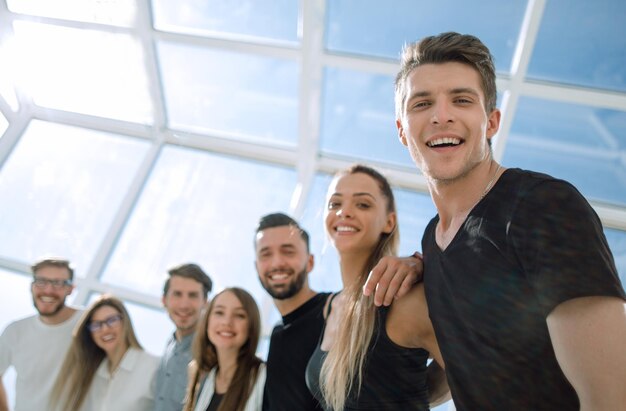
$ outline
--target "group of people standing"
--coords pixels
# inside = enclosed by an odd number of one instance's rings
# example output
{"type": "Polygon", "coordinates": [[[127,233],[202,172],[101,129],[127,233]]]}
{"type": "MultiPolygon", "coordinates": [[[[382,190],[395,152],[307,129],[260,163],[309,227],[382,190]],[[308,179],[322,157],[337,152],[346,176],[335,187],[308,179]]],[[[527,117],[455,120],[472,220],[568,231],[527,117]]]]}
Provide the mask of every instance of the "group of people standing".
{"type": "MultiPolygon", "coordinates": [[[[143,352],[135,337],[127,311],[117,298],[103,295],[81,314],[63,303],[72,290],[72,269],[66,261],[48,260],[33,265],[32,299],[40,315],[11,324],[0,337],[0,373],[13,363],[18,373],[16,411],[40,409],[82,410],[208,410],[212,411],[299,410],[425,410],[452,397],[457,410],[626,410],[626,297],[599,219],[587,201],[571,184],[536,172],[504,168],[493,159],[490,143],[499,126],[493,58],[485,45],[474,36],[442,32],[405,47],[396,83],[396,114],[399,137],[426,178],[438,213],[428,225],[422,239],[422,254],[398,258],[399,224],[393,192],[387,179],[373,168],[358,164],[338,173],[329,185],[324,220],[327,235],[338,252],[343,289],[335,293],[317,293],[309,287],[308,274],[315,268],[308,235],[288,214],[274,213],[261,217],[255,236],[256,269],[262,285],[272,297],[283,319],[272,332],[266,363],[256,356],[261,320],[254,297],[239,287],[227,288],[208,300],[212,282],[196,264],[186,264],[170,270],[162,301],[177,328],[161,360],[143,352]],[[67,351],[64,361],[58,361],[58,353],[67,351]]],[[[3,388],[0,392],[0,410],[7,405],[3,388]]]]}

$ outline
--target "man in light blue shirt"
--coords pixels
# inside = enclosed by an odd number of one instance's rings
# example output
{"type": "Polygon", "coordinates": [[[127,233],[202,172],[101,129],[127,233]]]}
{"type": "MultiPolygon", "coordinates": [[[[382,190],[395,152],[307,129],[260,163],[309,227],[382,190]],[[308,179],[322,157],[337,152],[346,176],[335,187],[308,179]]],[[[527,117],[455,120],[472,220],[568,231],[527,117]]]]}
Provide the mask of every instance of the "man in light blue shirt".
{"type": "Polygon", "coordinates": [[[212,282],[208,275],[196,264],[188,263],[171,268],[168,272],[169,277],[164,286],[162,301],[169,316],[176,326],[176,331],[168,342],[156,375],[154,411],[182,411],[183,403],[187,382],[187,367],[192,358],[191,347],[195,329],[203,308],[206,306],[208,295],[212,288],[212,282]]]}

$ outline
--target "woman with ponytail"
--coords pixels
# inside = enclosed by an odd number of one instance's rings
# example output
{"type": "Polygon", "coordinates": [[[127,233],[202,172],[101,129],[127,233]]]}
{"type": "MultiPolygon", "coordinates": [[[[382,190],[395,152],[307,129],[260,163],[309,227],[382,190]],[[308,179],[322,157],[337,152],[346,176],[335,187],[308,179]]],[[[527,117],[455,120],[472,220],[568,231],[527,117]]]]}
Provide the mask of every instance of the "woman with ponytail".
{"type": "Polygon", "coordinates": [[[362,290],[369,273],[381,257],[396,255],[399,241],[399,234],[394,196],[388,181],[374,169],[361,165],[356,165],[334,176],[328,191],[325,224],[327,233],[339,256],[343,289],[329,298],[325,311],[326,321],[320,342],[307,367],[307,383],[313,394],[328,411],[356,410],[429,410],[429,405],[448,399],[449,395],[442,369],[443,363],[429,318],[422,284],[415,285],[408,294],[394,301],[391,306],[376,308],[371,296],[365,297],[362,290]],[[427,367],[428,356],[435,358],[432,365],[427,367]]]}

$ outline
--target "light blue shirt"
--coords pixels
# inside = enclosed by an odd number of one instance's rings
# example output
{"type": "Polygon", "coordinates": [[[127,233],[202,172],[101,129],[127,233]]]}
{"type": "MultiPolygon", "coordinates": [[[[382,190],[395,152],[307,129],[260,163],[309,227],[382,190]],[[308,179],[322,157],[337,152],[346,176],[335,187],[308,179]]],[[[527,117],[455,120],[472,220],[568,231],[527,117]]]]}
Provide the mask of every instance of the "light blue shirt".
{"type": "Polygon", "coordinates": [[[187,372],[188,365],[192,358],[191,347],[194,333],[182,338],[180,342],[176,340],[175,333],[170,340],[169,340],[162,358],[156,375],[154,411],[181,411],[183,407],[183,402],[187,384],[187,372]]]}

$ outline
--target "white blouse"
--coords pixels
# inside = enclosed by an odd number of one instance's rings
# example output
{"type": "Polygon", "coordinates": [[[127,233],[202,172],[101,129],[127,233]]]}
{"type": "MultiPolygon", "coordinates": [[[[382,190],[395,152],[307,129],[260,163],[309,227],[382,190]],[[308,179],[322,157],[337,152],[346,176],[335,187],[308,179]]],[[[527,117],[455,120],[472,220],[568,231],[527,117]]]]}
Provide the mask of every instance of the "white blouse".
{"type": "Polygon", "coordinates": [[[154,405],[153,388],[155,373],[159,365],[159,358],[137,348],[128,348],[116,370],[111,375],[108,370],[109,361],[105,358],[97,369],[83,405],[80,411],[151,411],[154,405]]]}
{"type": "MultiPolygon", "coordinates": [[[[264,363],[260,363],[256,381],[244,409],[246,411],[262,411],[263,395],[266,377],[266,368],[264,363]]],[[[210,403],[213,395],[215,386],[216,368],[213,368],[208,374],[198,398],[194,411],[205,411],[210,403]]]]}

